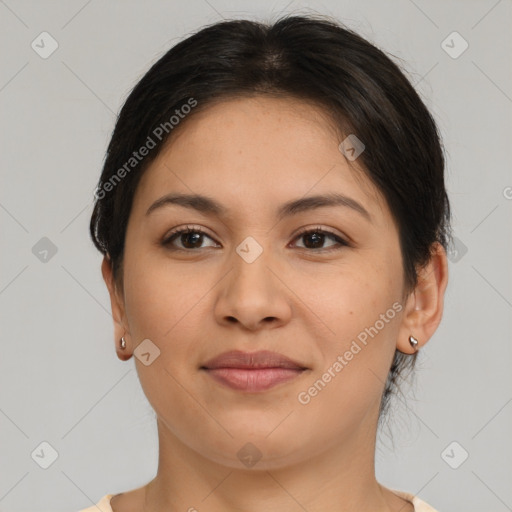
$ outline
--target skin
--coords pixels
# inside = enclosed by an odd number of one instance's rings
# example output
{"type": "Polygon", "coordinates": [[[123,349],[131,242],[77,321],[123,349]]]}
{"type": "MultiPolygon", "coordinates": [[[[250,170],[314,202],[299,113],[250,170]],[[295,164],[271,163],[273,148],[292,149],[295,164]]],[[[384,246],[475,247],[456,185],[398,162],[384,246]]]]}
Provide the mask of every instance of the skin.
{"type": "Polygon", "coordinates": [[[448,277],[446,253],[438,243],[429,265],[421,271],[415,292],[405,297],[398,232],[386,202],[369,180],[352,168],[338,148],[340,139],[319,108],[297,100],[258,96],[220,102],[188,118],[144,174],[137,189],[127,229],[122,277],[115,282],[108,259],[103,260],[102,273],[110,293],[118,357],[127,361],[142,341],[149,338],[161,353],[148,367],[134,357],[142,387],[157,416],[159,456],[157,476],[147,485],[112,498],[113,512],[179,510],[218,512],[242,511],[412,511],[412,504],[380,485],[375,478],[374,457],[379,405],[395,349],[411,354],[408,336],[413,333],[422,348],[431,337],[442,319],[443,299],[448,277]],[[269,349],[285,355],[309,367],[300,376],[261,393],[250,394],[226,388],[199,369],[208,359],[231,349],[250,351],[269,349]],[[396,301],[403,307],[306,406],[296,398],[324,374],[365,328],[373,325],[396,301]],[[278,220],[275,210],[289,200],[336,191],[359,201],[371,215],[372,223],[352,208],[337,206],[314,209],[278,220]],[[169,204],[146,215],[149,206],[169,192],[204,194],[218,201],[230,211],[222,217],[169,204]],[[195,240],[181,236],[174,240],[175,251],[161,243],[173,228],[201,227],[208,235],[195,240]],[[328,229],[353,245],[343,247],[328,235],[315,246],[310,237],[295,235],[303,227],[328,229]],[[264,250],[254,262],[248,264],[235,250],[250,235],[264,250]],[[254,467],[246,467],[236,454],[249,441],[263,455],[254,467]],[[121,351],[117,342],[124,335],[128,347],[121,351]]]}

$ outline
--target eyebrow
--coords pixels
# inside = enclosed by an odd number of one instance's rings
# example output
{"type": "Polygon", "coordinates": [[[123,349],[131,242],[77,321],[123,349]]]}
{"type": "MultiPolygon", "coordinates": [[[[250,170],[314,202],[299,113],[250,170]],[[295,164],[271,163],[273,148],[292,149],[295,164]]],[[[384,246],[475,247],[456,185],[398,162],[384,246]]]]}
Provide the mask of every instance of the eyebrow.
{"type": "MultiPolygon", "coordinates": [[[[280,219],[300,213],[318,208],[340,206],[347,207],[361,214],[367,221],[372,222],[372,218],[368,211],[357,201],[347,196],[337,193],[330,193],[323,195],[318,195],[300,198],[283,204],[277,211],[277,218],[280,219]]],[[[207,214],[212,214],[220,217],[228,215],[228,209],[215,200],[206,196],[195,194],[170,193],[158,199],[150,206],[146,212],[146,216],[150,214],[154,211],[166,205],[176,205],[195,210],[207,214]]]]}

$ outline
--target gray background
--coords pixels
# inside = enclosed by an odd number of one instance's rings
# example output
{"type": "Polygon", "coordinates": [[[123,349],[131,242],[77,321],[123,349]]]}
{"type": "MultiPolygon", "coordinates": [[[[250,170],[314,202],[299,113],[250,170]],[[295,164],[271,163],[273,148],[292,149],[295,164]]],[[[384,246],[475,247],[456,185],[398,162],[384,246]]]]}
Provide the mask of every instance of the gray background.
{"type": "MultiPolygon", "coordinates": [[[[437,119],[447,151],[447,182],[453,210],[457,246],[450,254],[450,276],[442,324],[421,355],[415,385],[405,389],[405,402],[396,399],[390,426],[392,440],[384,429],[377,451],[377,476],[384,485],[417,493],[441,511],[480,512],[512,510],[511,465],[512,456],[511,315],[512,301],[511,258],[512,176],[510,172],[512,131],[511,0],[451,1],[265,1],[190,0],[186,2],[142,1],[34,1],[0,0],[1,67],[0,84],[2,186],[0,190],[1,256],[0,293],[1,339],[0,372],[0,511],[74,511],[91,505],[105,494],[129,490],[147,482],[155,475],[158,451],[154,414],[139,386],[133,359],[124,364],[116,358],[107,290],[100,275],[101,257],[87,237],[93,196],[115,115],[138,78],[173,44],[200,26],[228,17],[272,18],[280,12],[318,12],[335,16],[386,51],[405,61],[406,71],[437,119]],[[58,49],[45,60],[30,45],[45,30],[58,42],[58,49]],[[456,30],[470,46],[455,59],[464,41],[448,37],[456,30]],[[40,465],[51,462],[52,449],[40,443],[48,442],[59,456],[46,470],[40,465]],[[47,237],[58,251],[43,253],[49,247],[47,237]],[[461,465],[465,451],[470,455],[461,465]]],[[[51,48],[49,38],[44,41],[45,52],[51,48]]]]}

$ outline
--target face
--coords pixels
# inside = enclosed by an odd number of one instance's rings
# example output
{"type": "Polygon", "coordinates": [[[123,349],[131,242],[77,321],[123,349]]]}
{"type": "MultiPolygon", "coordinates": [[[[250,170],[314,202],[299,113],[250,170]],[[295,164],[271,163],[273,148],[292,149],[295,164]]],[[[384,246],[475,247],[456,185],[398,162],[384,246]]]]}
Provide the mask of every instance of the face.
{"type": "Polygon", "coordinates": [[[141,384],[168,440],[217,463],[241,469],[251,455],[260,459],[257,468],[276,468],[306,460],[340,447],[358,449],[373,439],[381,395],[397,344],[404,309],[402,264],[397,227],[383,198],[363,175],[352,168],[339,148],[340,141],[319,108],[297,101],[256,96],[219,103],[190,118],[143,175],[135,196],[126,234],[122,293],[119,298],[124,334],[137,354],[137,348],[148,355],[135,359],[141,384]],[[204,195],[209,201],[162,200],[167,195],[204,195]],[[210,360],[231,350],[241,353],[215,365],[210,360]],[[332,204],[309,198],[336,195],[346,198],[332,204]],[[246,354],[272,350],[278,356],[252,359],[246,354]],[[263,367],[253,368],[257,360],[263,367]]]}

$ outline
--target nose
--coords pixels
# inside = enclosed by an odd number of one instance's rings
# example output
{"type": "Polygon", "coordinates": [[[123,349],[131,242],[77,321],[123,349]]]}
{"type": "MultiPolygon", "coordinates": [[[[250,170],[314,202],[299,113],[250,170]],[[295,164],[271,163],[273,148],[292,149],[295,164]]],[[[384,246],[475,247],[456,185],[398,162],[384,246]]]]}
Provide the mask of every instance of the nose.
{"type": "Polygon", "coordinates": [[[231,269],[219,284],[220,292],[215,307],[215,314],[218,322],[225,325],[236,324],[252,331],[264,328],[274,328],[282,326],[290,321],[292,310],[291,303],[292,293],[285,283],[285,277],[281,267],[276,260],[272,258],[269,250],[264,250],[254,261],[248,262],[235,251],[229,261],[231,269]]]}

